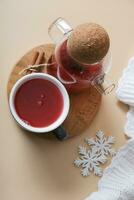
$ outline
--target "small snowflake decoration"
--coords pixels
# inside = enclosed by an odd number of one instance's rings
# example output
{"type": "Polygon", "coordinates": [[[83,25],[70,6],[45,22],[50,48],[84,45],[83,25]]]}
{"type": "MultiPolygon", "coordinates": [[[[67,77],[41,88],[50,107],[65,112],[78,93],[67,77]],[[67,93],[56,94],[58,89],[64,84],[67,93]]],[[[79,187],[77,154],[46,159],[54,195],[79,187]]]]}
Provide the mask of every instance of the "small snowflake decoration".
{"type": "Polygon", "coordinates": [[[101,169],[100,164],[104,164],[108,159],[108,155],[114,156],[116,153],[116,151],[112,148],[112,144],[114,144],[114,139],[112,136],[106,137],[102,131],[98,131],[96,134],[96,138],[87,139],[85,140],[87,144],[88,144],[90,148],[88,150],[86,147],[80,146],[78,148],[79,158],[74,161],[75,166],[79,167],[82,166],[81,173],[83,176],[87,176],[90,175],[90,172],[93,172],[95,175],[102,176],[103,172],[102,167],[101,169]]]}
{"type": "Polygon", "coordinates": [[[96,134],[96,138],[86,139],[85,140],[90,147],[91,147],[93,151],[98,153],[99,154],[106,156],[108,155],[115,156],[116,152],[112,147],[112,145],[113,145],[115,141],[113,140],[115,140],[113,136],[106,137],[102,131],[98,131],[96,134]]]}
{"type": "Polygon", "coordinates": [[[106,157],[102,155],[98,155],[93,149],[89,150],[88,151],[85,147],[79,146],[78,148],[78,152],[80,155],[80,157],[78,159],[74,161],[74,164],[78,167],[82,166],[81,174],[84,176],[86,176],[90,175],[90,171],[93,171],[95,175],[101,176],[102,174],[102,169],[100,167],[100,163],[105,163],[106,161],[106,157]]]}

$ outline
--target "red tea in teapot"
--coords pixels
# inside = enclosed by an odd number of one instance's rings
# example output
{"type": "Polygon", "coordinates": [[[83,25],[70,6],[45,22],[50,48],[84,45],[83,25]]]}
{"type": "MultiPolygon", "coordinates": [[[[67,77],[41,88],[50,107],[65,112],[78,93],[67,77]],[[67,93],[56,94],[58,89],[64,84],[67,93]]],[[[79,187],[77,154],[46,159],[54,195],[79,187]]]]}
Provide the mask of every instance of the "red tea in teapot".
{"type": "Polygon", "coordinates": [[[57,47],[55,51],[55,60],[52,60],[56,62],[57,60],[58,65],[54,64],[53,65],[48,67],[48,73],[49,73],[54,76],[57,76],[59,80],[63,83],[68,90],[71,91],[75,92],[83,90],[83,89],[88,87],[90,83],[96,76],[100,74],[102,70],[102,66],[101,63],[97,63],[93,65],[91,64],[81,64],[75,61],[69,54],[67,50],[67,40],[66,40],[58,46],[57,47]]]}

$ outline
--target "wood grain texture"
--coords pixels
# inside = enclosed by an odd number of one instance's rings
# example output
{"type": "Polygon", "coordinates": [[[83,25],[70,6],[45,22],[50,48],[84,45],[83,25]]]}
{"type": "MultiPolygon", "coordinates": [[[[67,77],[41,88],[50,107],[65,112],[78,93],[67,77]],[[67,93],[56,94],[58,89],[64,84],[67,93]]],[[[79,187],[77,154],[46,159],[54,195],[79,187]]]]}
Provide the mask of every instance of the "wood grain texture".
{"type": "MultiPolygon", "coordinates": [[[[63,125],[68,132],[70,137],[75,135],[82,134],[90,125],[95,116],[96,115],[100,105],[101,101],[101,96],[96,90],[94,87],[90,86],[89,88],[84,91],[80,93],[74,94],[70,94],[70,109],[69,114],[63,125]]],[[[13,68],[13,69],[10,75],[7,86],[7,92],[8,98],[12,88],[16,81],[22,77],[24,75],[19,75],[19,72],[23,70],[25,68],[31,63],[33,57],[33,53],[36,51],[42,52],[42,50],[45,54],[45,59],[47,60],[54,51],[54,46],[51,44],[46,44],[34,48],[23,56],[16,64],[13,68]]]]}

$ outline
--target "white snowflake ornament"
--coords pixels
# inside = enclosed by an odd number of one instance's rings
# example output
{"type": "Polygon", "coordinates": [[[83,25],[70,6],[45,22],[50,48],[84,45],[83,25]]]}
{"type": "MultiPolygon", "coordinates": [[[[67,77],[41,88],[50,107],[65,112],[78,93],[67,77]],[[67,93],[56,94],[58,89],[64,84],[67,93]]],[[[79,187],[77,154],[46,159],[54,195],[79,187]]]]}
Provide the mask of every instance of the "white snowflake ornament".
{"type": "Polygon", "coordinates": [[[107,163],[108,155],[114,156],[116,153],[116,152],[112,147],[113,142],[114,144],[114,137],[111,136],[107,137],[106,137],[102,131],[98,131],[96,134],[96,138],[86,139],[85,140],[87,144],[88,144],[90,148],[88,150],[86,147],[80,146],[78,148],[79,158],[78,158],[74,161],[74,165],[78,167],[82,167],[81,172],[82,175],[84,176],[88,176],[92,171],[95,175],[102,176],[103,172],[102,167],[101,169],[100,164],[104,164],[106,161],[107,163]]]}
{"type": "Polygon", "coordinates": [[[85,140],[87,143],[93,150],[95,153],[95,151],[99,153],[97,154],[105,155],[105,156],[109,155],[114,156],[116,155],[116,151],[112,148],[113,143],[114,145],[115,140],[113,136],[110,136],[106,137],[103,132],[103,131],[100,130],[96,132],[96,138],[86,139],[85,140]]]}
{"type": "Polygon", "coordinates": [[[81,173],[83,176],[87,176],[91,174],[90,173],[92,170],[94,174],[100,176],[102,175],[102,170],[100,166],[100,163],[105,163],[107,159],[106,158],[106,157],[102,155],[98,155],[93,149],[89,150],[88,150],[84,147],[80,146],[79,145],[78,150],[80,157],[74,161],[74,164],[78,167],[82,166],[81,173]]]}

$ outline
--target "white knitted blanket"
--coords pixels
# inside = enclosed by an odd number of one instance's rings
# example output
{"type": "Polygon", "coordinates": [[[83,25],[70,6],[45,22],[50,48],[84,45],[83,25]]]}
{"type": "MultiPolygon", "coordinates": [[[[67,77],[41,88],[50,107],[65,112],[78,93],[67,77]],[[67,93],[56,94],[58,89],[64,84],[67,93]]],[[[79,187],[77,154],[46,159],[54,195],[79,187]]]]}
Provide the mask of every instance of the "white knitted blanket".
{"type": "Polygon", "coordinates": [[[103,176],[100,180],[98,186],[98,192],[95,192],[84,200],[134,200],[134,57],[129,60],[127,68],[123,71],[123,74],[119,81],[118,86],[116,93],[118,99],[129,106],[129,110],[127,114],[127,118],[126,123],[124,129],[125,134],[131,138],[133,139],[128,140],[127,144],[121,148],[115,157],[112,161],[111,165],[105,170],[103,176]]]}
{"type": "Polygon", "coordinates": [[[91,196],[86,198],[85,200],[134,200],[134,139],[132,139],[128,141],[126,145],[121,148],[115,157],[112,161],[111,165],[106,169],[105,168],[103,176],[100,180],[98,184],[98,192],[94,192],[91,196]]]}
{"type": "Polygon", "coordinates": [[[119,81],[118,86],[116,93],[118,99],[124,103],[128,105],[129,105],[129,110],[127,114],[127,120],[124,129],[125,134],[130,137],[134,138],[134,57],[133,57],[129,60],[127,68],[125,68],[124,72],[123,70],[123,74],[119,81]]]}

